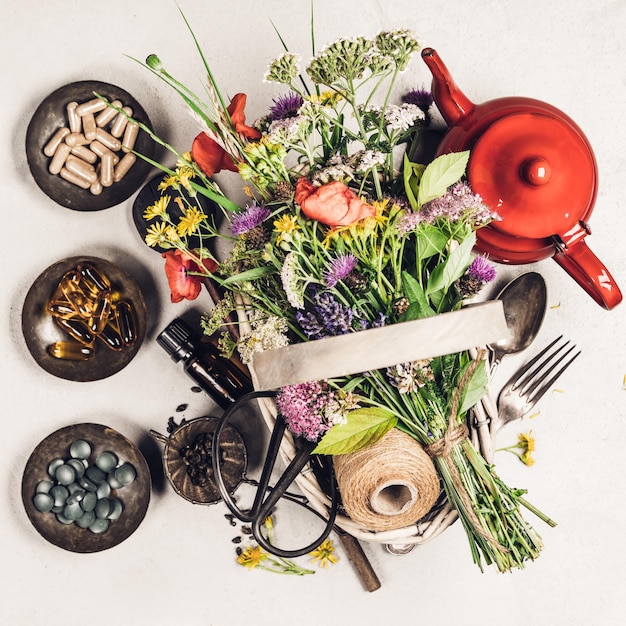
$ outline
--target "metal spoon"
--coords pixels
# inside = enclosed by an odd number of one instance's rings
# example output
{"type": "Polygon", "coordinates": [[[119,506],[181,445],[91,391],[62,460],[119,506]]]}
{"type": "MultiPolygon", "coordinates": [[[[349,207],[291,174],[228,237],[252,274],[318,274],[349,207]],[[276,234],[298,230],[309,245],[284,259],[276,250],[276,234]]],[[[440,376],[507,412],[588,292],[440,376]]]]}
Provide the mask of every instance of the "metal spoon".
{"type": "Polygon", "coordinates": [[[506,323],[511,332],[510,337],[493,343],[488,346],[492,350],[491,369],[491,376],[504,356],[520,352],[528,347],[536,336],[542,324],[547,306],[547,290],[545,281],[539,273],[533,272],[528,272],[519,276],[505,286],[495,299],[502,301],[506,323]]]}

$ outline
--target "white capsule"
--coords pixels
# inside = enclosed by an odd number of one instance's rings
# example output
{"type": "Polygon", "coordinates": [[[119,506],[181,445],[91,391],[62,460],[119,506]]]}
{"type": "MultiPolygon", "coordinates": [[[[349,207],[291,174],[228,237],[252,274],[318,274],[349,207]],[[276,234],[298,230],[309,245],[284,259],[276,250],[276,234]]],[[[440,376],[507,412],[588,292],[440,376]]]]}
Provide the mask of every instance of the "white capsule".
{"type": "Polygon", "coordinates": [[[98,156],[91,150],[85,146],[80,145],[72,147],[71,152],[70,153],[91,164],[95,164],[98,158],[98,156]]]}
{"type": "Polygon", "coordinates": [[[49,157],[52,157],[56,151],[56,150],[65,137],[70,133],[70,129],[66,127],[61,127],[63,128],[58,129],[49,141],[45,146],[43,150],[44,154],[49,157]]]}
{"type": "Polygon", "coordinates": [[[103,187],[99,179],[97,181],[93,183],[90,187],[90,191],[92,195],[98,195],[102,193],[103,189],[103,187]]]}
{"type": "Polygon", "coordinates": [[[83,133],[70,133],[64,138],[66,145],[67,143],[70,147],[74,147],[80,145],[85,145],[89,143],[89,142],[83,133]]]}
{"type": "Polygon", "coordinates": [[[108,106],[107,105],[106,102],[98,98],[95,98],[89,101],[78,105],[75,111],[77,115],[81,117],[85,115],[90,113],[92,114],[101,111],[108,106]]]}
{"type": "Polygon", "coordinates": [[[114,182],[119,182],[125,176],[136,161],[136,155],[129,152],[120,160],[119,164],[115,167],[114,174],[114,182]]]}
{"type": "Polygon", "coordinates": [[[128,122],[128,116],[132,116],[133,112],[131,107],[123,107],[122,109],[127,115],[120,113],[118,115],[115,119],[111,127],[111,134],[115,137],[121,137],[125,129],[128,122]]]}
{"type": "Polygon", "coordinates": [[[60,171],[60,176],[67,181],[80,187],[84,189],[88,189],[90,187],[90,183],[84,178],[68,170],[67,168],[63,167],[60,171]]]}
{"type": "MultiPolygon", "coordinates": [[[[118,113],[113,107],[107,106],[107,108],[100,112],[95,119],[96,125],[100,127],[104,127],[113,120],[118,113]]],[[[114,100],[111,104],[112,106],[120,108],[122,107],[122,103],[118,100],[114,100]]]]}
{"type": "Polygon", "coordinates": [[[121,149],[121,141],[116,137],[109,133],[103,129],[98,127],[96,130],[96,139],[106,147],[113,151],[117,151],[121,149]]]}
{"type": "Polygon", "coordinates": [[[100,182],[103,187],[110,187],[113,183],[113,172],[114,174],[113,156],[111,152],[108,152],[103,155],[101,159],[100,182]]]}
{"type": "Polygon", "coordinates": [[[96,122],[93,113],[88,113],[82,116],[83,128],[83,133],[87,140],[91,141],[96,139],[96,122]]]}
{"type": "Polygon", "coordinates": [[[49,172],[54,175],[59,174],[65,162],[71,151],[71,147],[66,143],[61,143],[57,148],[49,164],[49,172]]]}
{"type": "Polygon", "coordinates": [[[73,133],[80,133],[82,130],[82,122],[80,116],[76,112],[76,108],[78,107],[78,103],[73,101],[66,105],[66,109],[70,131],[73,133]]]}
{"type": "Polygon", "coordinates": [[[123,138],[122,143],[122,150],[125,152],[130,152],[134,147],[136,139],[138,134],[139,128],[137,124],[129,122],[126,127],[123,138]]]}
{"type": "Polygon", "coordinates": [[[71,154],[70,153],[65,163],[65,168],[74,174],[82,177],[91,184],[95,182],[98,178],[94,167],[81,159],[71,154]]]}
{"type": "Polygon", "coordinates": [[[96,140],[90,144],[90,150],[94,152],[98,157],[102,158],[104,154],[108,152],[113,155],[113,165],[117,164],[119,160],[119,157],[100,142],[96,140]]]}

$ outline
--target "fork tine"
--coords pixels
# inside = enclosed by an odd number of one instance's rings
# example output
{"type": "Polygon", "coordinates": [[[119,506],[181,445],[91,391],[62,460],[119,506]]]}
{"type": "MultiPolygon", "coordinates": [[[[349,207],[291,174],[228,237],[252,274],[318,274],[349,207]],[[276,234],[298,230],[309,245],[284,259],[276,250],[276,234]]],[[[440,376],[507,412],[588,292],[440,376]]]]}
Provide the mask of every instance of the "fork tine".
{"type": "MultiPolygon", "coordinates": [[[[528,410],[532,409],[539,400],[548,390],[561,375],[581,353],[580,350],[575,354],[566,362],[562,365],[560,369],[556,372],[546,381],[542,385],[531,398],[529,396],[529,403],[528,410]]],[[[568,352],[563,355],[559,361],[559,362],[569,354],[576,346],[572,346],[568,352]]]]}
{"type": "MultiPolygon", "coordinates": [[[[516,389],[521,385],[523,385],[535,375],[535,372],[531,370],[535,365],[557,342],[561,340],[563,336],[561,335],[554,340],[535,356],[516,372],[515,376],[517,377],[510,389],[516,389]]],[[[542,368],[544,364],[540,364],[536,369],[538,370],[542,368]]]]}
{"type": "Polygon", "coordinates": [[[564,353],[560,354],[570,344],[569,340],[560,346],[549,355],[531,372],[526,376],[524,383],[530,385],[524,388],[520,393],[524,393],[529,398],[533,392],[557,366],[561,362],[577,347],[573,343],[564,353]],[[552,362],[556,357],[556,361],[552,362]]]}

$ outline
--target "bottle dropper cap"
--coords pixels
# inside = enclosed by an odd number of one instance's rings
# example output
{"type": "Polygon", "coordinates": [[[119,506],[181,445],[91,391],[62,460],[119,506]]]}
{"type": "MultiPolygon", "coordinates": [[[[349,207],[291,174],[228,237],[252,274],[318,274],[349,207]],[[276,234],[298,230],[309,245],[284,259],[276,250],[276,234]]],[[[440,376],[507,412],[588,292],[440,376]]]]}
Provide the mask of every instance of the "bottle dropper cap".
{"type": "Polygon", "coordinates": [[[157,336],[156,341],[169,355],[175,363],[189,356],[193,352],[194,347],[190,340],[193,336],[191,328],[180,318],[176,318],[157,336]]]}

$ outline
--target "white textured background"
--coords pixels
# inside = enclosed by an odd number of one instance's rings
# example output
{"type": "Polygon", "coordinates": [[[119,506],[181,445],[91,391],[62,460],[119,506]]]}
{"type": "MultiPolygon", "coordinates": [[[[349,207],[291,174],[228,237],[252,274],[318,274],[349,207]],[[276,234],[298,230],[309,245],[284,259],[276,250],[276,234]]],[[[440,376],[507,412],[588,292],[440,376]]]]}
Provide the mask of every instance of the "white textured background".
{"type": "MultiPolygon", "coordinates": [[[[187,419],[213,411],[207,399],[189,392],[190,382],[153,342],[156,335],[175,315],[199,316],[203,302],[170,305],[160,257],[142,244],[131,220],[132,200],[95,214],[69,211],[49,200],[34,183],[25,160],[25,127],[40,101],[59,86],[88,78],[114,83],[131,92],[146,109],[157,131],[183,150],[198,131],[176,97],[125,55],[143,58],[156,51],[172,74],[199,90],[202,70],[175,4],[169,0],[89,2],[76,0],[3,0],[0,24],[0,74],[3,93],[0,156],[3,248],[0,364],[2,433],[0,437],[0,566],[3,580],[0,623],[13,626],[81,623],[130,625],[351,624],[495,624],[576,625],[621,623],[626,573],[625,473],[626,413],[626,305],[604,312],[551,259],[526,267],[500,267],[499,284],[530,268],[542,272],[548,284],[550,306],[536,347],[562,332],[582,348],[582,356],[541,404],[539,417],[502,433],[500,445],[513,443],[519,430],[532,428],[537,440],[536,465],[529,469],[504,452],[497,456],[499,474],[509,483],[529,489],[528,499],[560,523],[553,530],[532,519],[546,542],[543,555],[524,570],[502,575],[489,569],[482,575],[472,563],[464,533],[458,524],[430,543],[403,557],[392,557],[375,544],[364,547],[383,585],[376,593],[366,593],[342,553],[339,565],[306,578],[282,577],[259,571],[249,572],[234,563],[233,533],[222,505],[201,508],[181,500],[163,480],[153,494],[147,517],[136,533],[115,549],[92,555],[70,554],[45,542],[31,526],[21,505],[20,484],[25,462],[37,443],[59,427],[83,421],[106,423],[145,447],[149,429],[163,430],[178,404],[188,401],[187,419]],[[150,313],[148,337],[134,362],[111,379],[83,384],[56,379],[39,368],[27,351],[20,329],[22,303],[30,285],[46,267],[65,257],[87,253],[110,258],[133,273],[145,291],[150,313]]],[[[372,35],[384,28],[413,27],[424,44],[436,48],[467,95],[476,102],[511,95],[533,96],[565,110],[586,132],[598,160],[600,184],[589,245],[626,289],[625,199],[626,4],[621,0],[508,0],[356,1],[316,0],[318,48],[339,36],[372,35]]],[[[268,62],[282,50],[269,20],[273,21],[291,49],[308,57],[309,2],[304,0],[181,1],[226,95],[247,91],[249,119],[262,115],[276,92],[260,80],[268,62]]],[[[417,56],[402,79],[402,88],[429,83],[429,73],[417,56]]],[[[517,356],[501,366],[496,383],[524,360],[517,356]]],[[[236,196],[237,178],[226,173],[219,181],[236,196]]]]}

